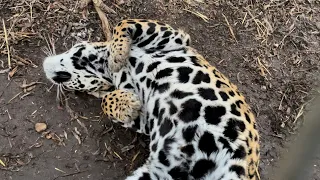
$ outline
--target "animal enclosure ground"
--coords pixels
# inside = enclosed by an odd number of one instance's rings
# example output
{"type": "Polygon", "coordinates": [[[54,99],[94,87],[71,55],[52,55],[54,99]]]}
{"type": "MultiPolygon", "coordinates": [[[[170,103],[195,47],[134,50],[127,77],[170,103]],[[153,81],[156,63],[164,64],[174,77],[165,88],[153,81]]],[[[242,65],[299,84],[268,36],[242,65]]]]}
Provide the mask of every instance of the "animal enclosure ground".
{"type": "MultiPolygon", "coordinates": [[[[42,68],[42,61],[46,56],[44,51],[54,44],[56,54],[65,51],[78,41],[84,40],[95,41],[103,41],[104,39],[99,18],[93,6],[89,6],[87,20],[79,7],[79,0],[63,0],[59,1],[45,0],[0,0],[0,127],[0,179],[35,179],[122,179],[134,169],[143,163],[148,154],[148,138],[144,137],[110,122],[101,114],[100,101],[90,96],[82,94],[68,93],[70,106],[78,115],[72,119],[66,108],[58,108],[56,100],[56,87],[51,88],[51,83],[46,80],[42,68]],[[44,133],[37,133],[34,127],[39,121],[49,125],[44,133]],[[10,62],[12,70],[6,71],[10,62]],[[10,57],[8,62],[8,48],[10,57]]],[[[127,18],[143,18],[160,20],[177,28],[181,28],[190,34],[193,46],[212,64],[233,81],[245,95],[256,116],[261,138],[261,151],[260,174],[262,180],[275,179],[274,169],[278,168],[277,163],[286,150],[288,140],[293,140],[303,122],[303,116],[309,101],[320,92],[315,89],[319,84],[320,23],[320,2],[311,0],[285,0],[281,1],[249,0],[134,0],[112,0],[104,2],[116,12],[107,14],[112,26],[121,20],[127,18]]],[[[316,157],[311,172],[310,179],[320,179],[320,157],[316,157]]]]}

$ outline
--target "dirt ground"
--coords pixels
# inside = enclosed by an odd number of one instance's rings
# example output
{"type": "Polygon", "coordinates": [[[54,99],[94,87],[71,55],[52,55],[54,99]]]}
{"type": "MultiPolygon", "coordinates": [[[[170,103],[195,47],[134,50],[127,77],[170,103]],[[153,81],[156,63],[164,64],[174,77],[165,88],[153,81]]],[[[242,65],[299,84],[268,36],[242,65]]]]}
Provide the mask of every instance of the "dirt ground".
{"type": "MultiPolygon", "coordinates": [[[[100,101],[88,95],[70,93],[70,107],[79,114],[78,118],[72,119],[66,109],[58,108],[56,100],[56,89],[46,80],[42,68],[42,61],[46,56],[44,52],[54,43],[56,53],[64,52],[79,40],[100,41],[104,39],[99,18],[91,4],[88,9],[88,20],[84,18],[79,6],[79,0],[62,0],[58,1],[48,0],[0,0],[0,20],[4,20],[7,38],[1,21],[0,36],[0,179],[32,179],[36,180],[49,179],[123,179],[131,171],[143,163],[148,153],[148,143],[147,138],[113,124],[101,114],[100,101]],[[34,127],[37,122],[43,122],[49,125],[45,133],[37,133],[34,127]],[[10,59],[12,70],[8,73],[8,47],[10,51],[10,59]]],[[[320,2],[313,0],[276,0],[272,1],[258,0],[133,0],[104,1],[116,12],[107,14],[112,25],[125,18],[140,18],[157,19],[183,29],[190,33],[194,46],[214,65],[234,82],[245,95],[256,115],[261,137],[261,149],[260,175],[262,180],[275,179],[274,170],[278,168],[279,159],[288,151],[287,146],[294,140],[299,129],[303,125],[304,115],[309,102],[320,93],[315,88],[319,85],[320,19],[320,2]]],[[[320,156],[315,158],[309,179],[320,180],[320,156]]]]}

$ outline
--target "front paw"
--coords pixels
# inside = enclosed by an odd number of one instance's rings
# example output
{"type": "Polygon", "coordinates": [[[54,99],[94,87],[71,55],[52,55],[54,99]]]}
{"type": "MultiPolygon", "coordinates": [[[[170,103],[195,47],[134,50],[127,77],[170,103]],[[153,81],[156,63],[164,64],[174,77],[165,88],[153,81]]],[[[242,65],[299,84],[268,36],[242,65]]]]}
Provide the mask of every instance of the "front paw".
{"type": "Polygon", "coordinates": [[[125,123],[132,121],[138,117],[141,111],[141,106],[142,106],[138,96],[135,94],[131,92],[124,90],[116,90],[107,94],[103,99],[101,106],[103,110],[104,113],[107,114],[110,119],[118,121],[125,123]]]}

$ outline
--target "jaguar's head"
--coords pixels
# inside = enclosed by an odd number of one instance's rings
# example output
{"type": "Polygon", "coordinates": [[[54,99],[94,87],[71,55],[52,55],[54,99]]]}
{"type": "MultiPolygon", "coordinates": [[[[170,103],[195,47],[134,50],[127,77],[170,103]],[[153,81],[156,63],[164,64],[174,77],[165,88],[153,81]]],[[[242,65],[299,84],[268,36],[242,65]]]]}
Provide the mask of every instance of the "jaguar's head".
{"type": "Polygon", "coordinates": [[[55,84],[61,85],[64,89],[71,90],[75,90],[87,92],[93,92],[101,90],[106,90],[112,87],[112,76],[108,70],[108,59],[110,55],[109,51],[110,43],[91,43],[83,42],[73,46],[72,48],[65,52],[58,55],[49,56],[44,60],[43,65],[44,71],[48,79],[55,84]]]}

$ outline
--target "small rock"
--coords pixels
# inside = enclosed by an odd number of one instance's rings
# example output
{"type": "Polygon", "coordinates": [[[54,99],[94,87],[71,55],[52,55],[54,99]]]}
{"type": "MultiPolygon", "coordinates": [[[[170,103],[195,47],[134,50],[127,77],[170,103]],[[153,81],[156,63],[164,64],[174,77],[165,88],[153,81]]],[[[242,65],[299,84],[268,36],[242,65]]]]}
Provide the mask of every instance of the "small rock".
{"type": "Polygon", "coordinates": [[[36,123],[35,125],[35,129],[37,132],[41,132],[46,130],[47,129],[47,125],[44,123],[36,123]]]}

